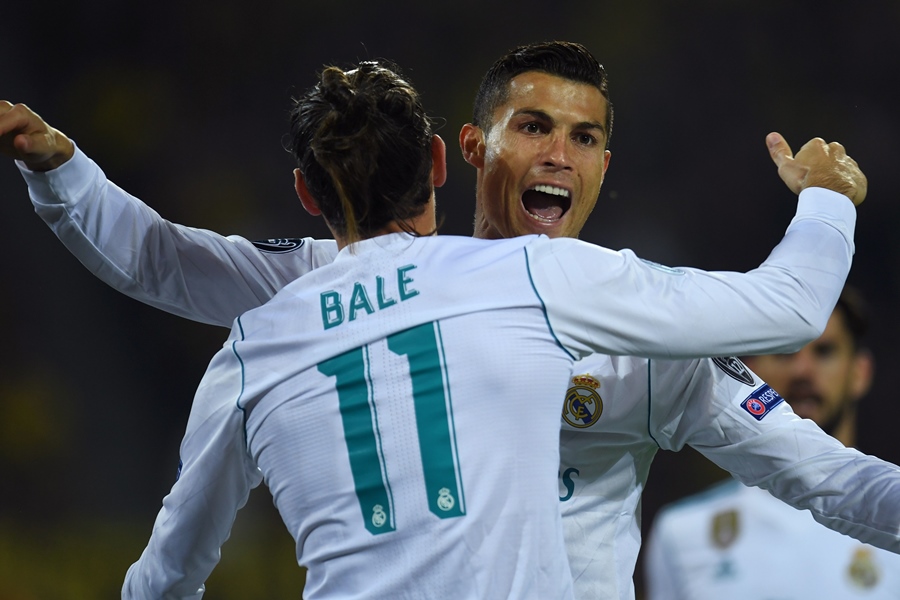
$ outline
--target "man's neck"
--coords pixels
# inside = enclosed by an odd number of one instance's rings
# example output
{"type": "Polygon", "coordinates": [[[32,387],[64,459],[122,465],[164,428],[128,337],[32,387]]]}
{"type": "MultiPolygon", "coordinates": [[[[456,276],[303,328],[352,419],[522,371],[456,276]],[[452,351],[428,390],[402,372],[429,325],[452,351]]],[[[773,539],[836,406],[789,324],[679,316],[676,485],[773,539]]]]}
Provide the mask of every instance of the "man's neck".
{"type": "MultiPolygon", "coordinates": [[[[405,232],[420,236],[436,235],[436,225],[435,202],[434,193],[431,197],[422,214],[404,221],[391,221],[383,228],[370,235],[364,237],[361,239],[368,239],[393,233],[405,232]]],[[[339,250],[348,245],[349,241],[346,237],[338,235],[332,230],[335,239],[339,250]]]]}

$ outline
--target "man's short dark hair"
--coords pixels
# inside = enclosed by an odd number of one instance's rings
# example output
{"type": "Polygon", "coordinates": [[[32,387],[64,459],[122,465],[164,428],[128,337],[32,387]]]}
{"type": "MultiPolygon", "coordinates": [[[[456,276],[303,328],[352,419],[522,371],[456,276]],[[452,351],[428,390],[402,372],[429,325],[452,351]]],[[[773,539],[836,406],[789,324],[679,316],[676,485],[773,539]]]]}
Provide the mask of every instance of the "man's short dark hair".
{"type": "Polygon", "coordinates": [[[868,308],[866,303],[860,292],[856,288],[849,286],[845,286],[836,304],[835,311],[839,311],[843,315],[845,324],[851,335],[855,349],[859,349],[863,343],[863,339],[868,329],[869,323],[868,308]]]}
{"type": "Polygon", "coordinates": [[[474,104],[473,124],[487,132],[491,128],[494,111],[508,100],[510,80],[523,73],[534,71],[542,72],[569,80],[594,86],[600,91],[607,103],[606,126],[606,149],[609,145],[613,121],[613,107],[609,97],[607,74],[604,68],[584,46],[575,42],[553,41],[526,45],[515,48],[496,61],[482,79],[474,104]]]}

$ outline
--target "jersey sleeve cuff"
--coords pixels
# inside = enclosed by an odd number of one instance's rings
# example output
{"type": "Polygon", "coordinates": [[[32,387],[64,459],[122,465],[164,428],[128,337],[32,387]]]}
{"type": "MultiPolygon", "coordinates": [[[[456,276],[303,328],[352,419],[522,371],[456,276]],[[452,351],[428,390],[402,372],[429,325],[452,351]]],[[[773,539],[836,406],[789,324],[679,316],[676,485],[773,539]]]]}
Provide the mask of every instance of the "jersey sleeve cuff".
{"type": "Polygon", "coordinates": [[[28,186],[34,203],[40,205],[65,204],[71,202],[82,190],[90,185],[97,167],[95,163],[75,145],[73,157],[55,169],[41,172],[31,170],[21,161],[15,161],[28,186]]]}
{"type": "Polygon", "coordinates": [[[791,221],[791,225],[798,221],[806,219],[813,219],[825,222],[839,230],[844,237],[852,244],[857,215],[856,208],[851,200],[843,194],[828,189],[816,187],[809,187],[800,192],[796,215],[791,221]]]}

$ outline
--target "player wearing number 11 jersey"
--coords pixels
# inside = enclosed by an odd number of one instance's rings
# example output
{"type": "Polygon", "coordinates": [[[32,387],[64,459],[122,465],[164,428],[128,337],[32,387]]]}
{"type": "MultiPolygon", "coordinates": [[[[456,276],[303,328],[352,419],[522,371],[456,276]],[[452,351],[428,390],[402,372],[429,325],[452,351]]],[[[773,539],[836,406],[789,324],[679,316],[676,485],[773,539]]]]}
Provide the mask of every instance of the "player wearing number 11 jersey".
{"type": "MultiPolygon", "coordinates": [[[[746,275],[666,269],[642,263],[630,252],[614,252],[574,241],[535,237],[497,242],[440,238],[411,238],[397,231],[434,232],[434,186],[442,181],[443,144],[426,126],[368,127],[362,117],[415,118],[421,108],[403,104],[416,94],[403,83],[370,105],[364,94],[329,88],[325,104],[338,101],[326,121],[335,136],[294,136],[298,193],[307,210],[324,216],[337,242],[300,242],[280,266],[243,241],[168,224],[131,203],[94,168],[78,183],[82,154],[57,170],[63,186],[35,184],[34,193],[98,195],[102,211],[87,210],[95,226],[60,225],[60,236],[124,236],[127,256],[142,261],[146,247],[168,257],[185,243],[194,250],[186,261],[164,259],[163,271],[144,278],[107,260],[105,244],[90,244],[85,264],[145,297],[162,293],[155,305],[197,318],[197,311],[228,312],[227,323],[243,311],[226,346],[214,358],[198,392],[183,443],[181,476],[164,502],[147,549],[128,573],[123,597],[198,597],[249,489],[265,479],[297,544],[298,561],[309,568],[305,598],[566,598],[572,595],[554,483],[559,462],[559,411],[574,360],[592,352],[674,358],[792,350],[821,331],[849,269],[855,213],[846,196],[804,184],[796,217],[782,242],[762,267],[746,275]],[[323,160],[342,200],[363,200],[360,212],[341,201],[337,212],[312,163],[323,160]],[[178,287],[194,283],[193,268],[204,282],[240,277],[237,287],[201,288],[198,295],[178,287]],[[393,147],[411,143],[417,156],[430,148],[434,159],[393,160],[393,147]],[[398,204],[381,223],[355,232],[349,225],[382,215],[379,203],[398,204]],[[291,281],[268,305],[255,308],[291,281]],[[368,173],[363,185],[350,171],[368,173]],[[167,275],[188,265],[190,273],[167,275]]],[[[528,192],[572,193],[570,214],[587,216],[599,186],[604,149],[595,141],[604,119],[577,117],[571,137],[547,126],[550,112],[507,110],[518,135],[536,143],[577,144],[582,169],[546,170],[528,192]]],[[[575,397],[570,411],[581,424],[600,413],[575,397]]],[[[613,563],[584,543],[604,572],[625,572],[628,566],[613,563]]],[[[578,98],[599,96],[599,89],[561,80],[578,98]]],[[[609,478],[590,488],[616,491],[623,485],[609,478]]],[[[61,211],[76,216],[84,206],[62,200],[61,211]]],[[[20,107],[6,114],[30,123],[27,109],[20,107]]],[[[565,131],[580,111],[559,114],[565,131]]],[[[832,160],[817,169],[831,172],[841,162],[832,160]]],[[[805,160],[821,158],[813,144],[805,160]]],[[[590,115],[606,105],[590,101],[590,115]]]]}
{"type": "Polygon", "coordinates": [[[505,240],[427,236],[435,227],[433,186],[443,182],[444,143],[432,134],[413,90],[387,68],[365,63],[349,73],[330,67],[292,112],[299,198],[309,212],[323,215],[340,249],[333,261],[289,283],[267,303],[236,318],[225,346],[214,356],[196,394],[181,449],[182,469],[158,516],[148,546],[128,572],[122,594],[127,598],[198,598],[250,489],[264,481],[296,545],[297,561],[307,568],[305,599],[570,599],[574,595],[555,484],[559,462],[560,404],[576,360],[594,352],[672,357],[716,355],[744,348],[796,347],[801,320],[824,321],[849,271],[855,210],[845,196],[826,190],[806,190],[783,245],[754,273],[734,274],[665,269],[640,261],[632,252],[615,252],[575,240],[532,235],[505,240]],[[760,327],[749,336],[737,325],[758,314],[760,327]],[[786,314],[787,329],[770,316],[786,314]]]}
{"type": "Polygon", "coordinates": [[[290,283],[267,304],[238,318],[224,347],[214,357],[196,395],[182,447],[183,469],[158,518],[151,541],[125,584],[161,583],[178,598],[200,589],[250,489],[264,479],[296,544],[298,562],[308,568],[304,598],[568,598],[572,592],[555,483],[559,457],[559,404],[576,360],[593,351],[620,353],[637,341],[650,354],[705,344],[703,331],[667,342],[658,330],[684,315],[700,317],[703,297],[739,302],[740,291],[705,273],[664,273],[628,254],[613,253],[575,240],[529,236],[496,242],[446,236],[418,238],[399,233],[365,240],[342,250],[334,261],[290,283]],[[652,290],[673,300],[655,310],[652,290]],[[590,264],[592,276],[578,276],[590,264]]]}

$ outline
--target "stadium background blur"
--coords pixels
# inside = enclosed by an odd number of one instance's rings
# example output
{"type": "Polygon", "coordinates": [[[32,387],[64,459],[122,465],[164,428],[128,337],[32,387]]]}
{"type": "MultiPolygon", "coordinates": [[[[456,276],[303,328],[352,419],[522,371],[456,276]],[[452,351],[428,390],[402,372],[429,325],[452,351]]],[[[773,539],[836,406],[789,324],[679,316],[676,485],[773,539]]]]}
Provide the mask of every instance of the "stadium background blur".
{"type": "MultiPolygon", "coordinates": [[[[444,119],[451,177],[438,196],[446,233],[470,235],[475,174],[456,151],[459,127],[470,119],[471,103],[481,76],[496,57],[520,43],[554,39],[581,41],[607,66],[615,112],[611,168],[582,238],[669,264],[744,271],[758,264],[781,236],[795,208],[794,196],[779,181],[763,141],[770,130],[781,131],[796,149],[813,135],[842,142],[870,179],[869,195],[859,214],[856,260],[850,280],[867,294],[877,326],[869,336],[878,364],[875,387],[860,409],[861,450],[900,463],[895,431],[900,409],[893,399],[892,365],[897,362],[900,245],[897,241],[900,144],[900,2],[849,2],[701,1],[555,2],[528,0],[375,3],[350,0],[317,3],[161,2],[138,4],[89,0],[79,3],[9,2],[2,10],[0,97],[28,105],[75,140],[118,183],[173,221],[254,239],[328,234],[322,225],[302,212],[292,189],[291,158],[282,148],[290,96],[309,85],[321,65],[384,57],[397,61],[422,93],[429,112],[444,119]]],[[[116,597],[127,567],[141,554],[160,503],[175,477],[178,449],[195,386],[227,331],[165,314],[122,296],[86,272],[33,213],[17,169],[9,162],[0,166],[0,253],[4,258],[0,321],[7,338],[0,355],[0,470],[5,475],[0,500],[0,598],[10,600],[77,599],[116,597]]],[[[265,490],[254,491],[208,585],[207,599],[300,597],[302,573],[293,560],[292,544],[265,490]]],[[[644,498],[644,534],[659,506],[723,476],[694,451],[658,454],[644,498]]]]}

